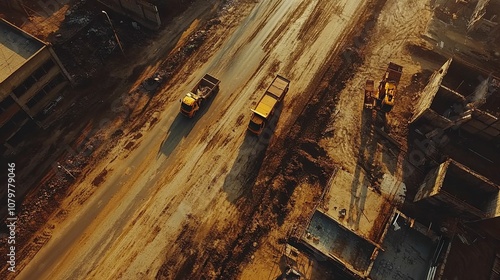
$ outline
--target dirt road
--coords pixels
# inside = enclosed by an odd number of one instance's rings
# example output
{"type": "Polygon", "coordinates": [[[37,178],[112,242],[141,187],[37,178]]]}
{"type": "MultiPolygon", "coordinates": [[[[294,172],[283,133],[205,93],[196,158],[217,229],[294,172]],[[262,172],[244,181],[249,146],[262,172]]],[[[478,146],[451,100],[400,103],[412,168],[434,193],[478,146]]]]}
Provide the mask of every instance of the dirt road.
{"type": "Polygon", "coordinates": [[[239,211],[236,202],[247,190],[264,151],[271,141],[252,137],[246,133],[249,112],[275,74],[279,73],[293,81],[274,133],[279,136],[294,119],[313,93],[307,91],[336,49],[362,9],[364,1],[337,1],[333,2],[276,0],[272,1],[261,1],[253,6],[235,5],[220,19],[222,23],[213,35],[179,72],[162,93],[154,97],[166,103],[165,110],[155,112],[153,116],[159,120],[155,125],[147,124],[141,129],[125,136],[102,162],[93,168],[68,197],[62,207],[65,219],[47,225],[52,231],[52,238],[20,273],[17,279],[131,279],[155,277],[164,263],[169,265],[163,276],[168,278],[185,277],[194,264],[193,256],[199,253],[192,244],[217,247],[217,242],[228,242],[237,238],[232,232],[227,232],[227,240],[212,240],[213,232],[231,223],[239,224],[231,218],[239,211]],[[220,91],[194,119],[188,120],[178,115],[179,99],[206,71],[221,79],[220,91]],[[96,187],[94,183],[97,177],[105,177],[91,198],[83,203],[79,202],[79,196],[96,187]],[[247,14],[237,23],[231,20],[233,14],[247,14]]]}

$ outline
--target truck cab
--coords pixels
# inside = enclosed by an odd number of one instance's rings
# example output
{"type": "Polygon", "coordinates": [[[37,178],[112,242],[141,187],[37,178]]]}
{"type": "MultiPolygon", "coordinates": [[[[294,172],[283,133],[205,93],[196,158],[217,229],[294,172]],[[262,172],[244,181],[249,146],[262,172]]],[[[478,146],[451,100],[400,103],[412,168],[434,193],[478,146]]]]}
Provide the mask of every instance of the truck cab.
{"type": "Polygon", "coordinates": [[[181,101],[181,113],[190,118],[194,116],[195,112],[199,110],[201,99],[196,95],[191,92],[188,92],[181,101]]]}
{"type": "Polygon", "coordinates": [[[266,120],[265,118],[254,112],[252,115],[248,128],[248,130],[258,135],[261,133],[265,126],[266,120]]]}

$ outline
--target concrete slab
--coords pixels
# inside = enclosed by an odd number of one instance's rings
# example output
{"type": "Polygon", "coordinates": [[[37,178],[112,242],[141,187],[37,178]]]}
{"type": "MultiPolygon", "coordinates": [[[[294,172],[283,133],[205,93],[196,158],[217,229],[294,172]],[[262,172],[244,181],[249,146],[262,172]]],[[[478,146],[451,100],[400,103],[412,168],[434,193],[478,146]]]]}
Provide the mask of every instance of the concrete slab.
{"type": "Polygon", "coordinates": [[[389,174],[385,174],[379,188],[381,193],[375,192],[370,186],[371,184],[364,171],[358,167],[355,175],[343,170],[338,170],[331,182],[330,189],[319,208],[323,212],[344,227],[373,242],[378,243],[385,224],[392,213],[392,204],[400,203],[404,198],[406,190],[405,185],[389,174]]]}
{"type": "Polygon", "coordinates": [[[18,28],[10,24],[3,20],[0,20],[0,83],[2,82],[13,73],[22,65],[34,54],[44,46],[41,42],[18,29],[18,28]]]}
{"type": "Polygon", "coordinates": [[[332,258],[345,266],[350,270],[360,276],[364,275],[370,264],[370,258],[376,247],[367,241],[341,226],[335,221],[330,218],[320,211],[315,211],[305,235],[302,240],[310,246],[323,254],[328,258],[332,258]]]}
{"type": "Polygon", "coordinates": [[[430,264],[436,245],[431,239],[413,228],[410,227],[410,221],[397,214],[389,229],[382,245],[384,251],[379,251],[378,255],[374,262],[373,267],[369,275],[372,280],[384,280],[421,279],[425,279],[430,268],[430,264]]]}

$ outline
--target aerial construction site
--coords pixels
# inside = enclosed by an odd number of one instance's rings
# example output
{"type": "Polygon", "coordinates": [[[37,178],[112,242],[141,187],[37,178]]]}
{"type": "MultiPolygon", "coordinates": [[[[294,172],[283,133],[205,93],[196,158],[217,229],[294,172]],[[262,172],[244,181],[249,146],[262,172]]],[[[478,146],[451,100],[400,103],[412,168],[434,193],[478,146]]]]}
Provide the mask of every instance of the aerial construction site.
{"type": "Polygon", "coordinates": [[[252,0],[98,0],[0,1],[0,90],[1,216],[6,225],[0,228],[1,279],[437,279],[500,279],[500,0],[342,0],[338,1],[252,0]]]}

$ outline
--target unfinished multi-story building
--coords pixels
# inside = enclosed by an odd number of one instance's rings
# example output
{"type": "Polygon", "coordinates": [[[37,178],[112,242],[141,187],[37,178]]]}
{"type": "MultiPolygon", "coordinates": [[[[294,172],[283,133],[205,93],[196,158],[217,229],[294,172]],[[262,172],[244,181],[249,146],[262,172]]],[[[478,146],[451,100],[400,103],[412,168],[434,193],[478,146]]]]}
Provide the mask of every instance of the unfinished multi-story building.
{"type": "Polygon", "coordinates": [[[500,161],[500,98],[498,73],[492,72],[450,59],[437,71],[431,77],[429,83],[421,93],[421,97],[415,108],[414,114],[411,120],[411,131],[414,137],[414,149],[419,149],[428,157],[431,164],[435,165],[426,176],[414,198],[415,206],[423,211],[427,222],[432,223],[447,237],[442,262],[435,266],[436,279],[500,279],[500,243],[498,239],[500,226],[499,184],[500,180],[498,165],[500,161]]]}
{"type": "Polygon", "coordinates": [[[423,149],[422,152],[429,156],[439,155],[437,161],[442,162],[441,156],[450,157],[459,162],[466,163],[468,167],[496,183],[500,183],[500,175],[497,167],[500,160],[500,79],[493,73],[488,73],[468,66],[464,63],[456,62],[450,59],[437,71],[431,77],[429,83],[422,91],[420,100],[416,103],[413,116],[410,120],[412,131],[419,135],[421,139],[417,139],[417,148],[423,149]]]}
{"type": "Polygon", "coordinates": [[[9,142],[23,126],[30,124],[36,126],[45,127],[47,123],[45,121],[54,101],[58,99],[64,89],[70,82],[70,77],[52,49],[49,45],[28,34],[5,20],[0,19],[0,134],[0,140],[3,145],[2,150],[7,146],[11,147],[17,145],[16,141],[9,142]]]}
{"type": "Polygon", "coordinates": [[[488,178],[498,172],[498,152],[500,140],[499,120],[500,112],[496,77],[492,74],[474,70],[464,63],[458,63],[449,59],[432,77],[422,93],[411,122],[412,134],[418,141],[410,148],[422,149],[424,157],[428,156],[434,167],[426,176],[410,206],[405,209],[418,218],[418,222],[397,210],[405,193],[405,185],[389,175],[384,175],[379,193],[372,191],[370,182],[363,171],[358,168],[353,174],[343,170],[337,170],[328,187],[335,195],[326,192],[323,200],[312,216],[306,230],[300,238],[301,242],[324,258],[338,264],[355,279],[497,279],[498,274],[496,268],[500,262],[496,256],[500,251],[500,244],[495,233],[480,230],[478,223],[489,222],[484,228],[500,227],[499,186],[488,178]],[[486,252],[473,260],[466,259],[468,255],[480,254],[486,252]],[[473,166],[474,170],[458,162],[473,166]],[[460,272],[455,266],[461,265],[460,272]]]}
{"type": "Polygon", "coordinates": [[[431,44],[438,46],[435,51],[447,57],[461,58],[486,69],[493,69],[500,72],[500,0],[463,0],[459,1],[439,0],[434,0],[431,5],[435,14],[434,18],[429,25],[425,36],[431,44]]]}
{"type": "Polygon", "coordinates": [[[469,33],[473,32],[478,34],[478,38],[484,38],[488,42],[493,44],[500,43],[500,0],[480,0],[475,3],[474,9],[467,23],[468,31],[469,33]]]}
{"type": "Polygon", "coordinates": [[[425,209],[428,213],[432,213],[432,220],[438,224],[442,233],[448,236],[443,248],[442,261],[436,267],[436,279],[499,279],[500,275],[500,244],[498,240],[500,224],[499,186],[461,164],[450,159],[430,171],[421,185],[414,200],[421,209],[425,209]]]}
{"type": "Polygon", "coordinates": [[[474,135],[496,144],[500,143],[500,122],[498,116],[500,112],[499,104],[495,101],[500,100],[498,91],[499,81],[487,73],[472,70],[463,64],[455,63],[450,58],[431,78],[430,82],[422,92],[422,97],[416,107],[411,123],[416,124],[419,130],[429,138],[437,134],[436,130],[456,129],[460,128],[474,135]]]}

